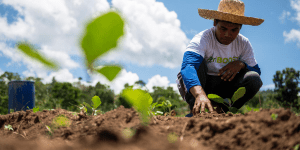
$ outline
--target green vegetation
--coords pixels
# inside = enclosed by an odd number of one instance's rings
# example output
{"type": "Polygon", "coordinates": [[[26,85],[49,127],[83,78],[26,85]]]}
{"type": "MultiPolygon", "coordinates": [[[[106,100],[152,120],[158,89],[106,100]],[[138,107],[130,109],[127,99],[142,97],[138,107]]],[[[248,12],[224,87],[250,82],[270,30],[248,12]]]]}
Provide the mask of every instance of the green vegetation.
{"type": "Polygon", "coordinates": [[[228,107],[230,112],[235,113],[239,110],[238,109],[234,107],[231,107],[234,103],[236,101],[244,95],[246,91],[245,87],[242,87],[238,89],[233,95],[231,99],[227,98],[229,99],[227,99],[228,101],[225,100],[221,97],[215,94],[208,94],[208,97],[209,99],[219,103],[222,103],[223,105],[224,102],[228,104],[230,106],[228,107]]]}
{"type": "Polygon", "coordinates": [[[274,112],[271,116],[273,120],[276,120],[278,116],[278,114],[274,114],[274,112]]]}
{"type": "Polygon", "coordinates": [[[293,148],[295,149],[293,150],[298,150],[299,148],[299,146],[300,144],[295,145],[293,148]]]}

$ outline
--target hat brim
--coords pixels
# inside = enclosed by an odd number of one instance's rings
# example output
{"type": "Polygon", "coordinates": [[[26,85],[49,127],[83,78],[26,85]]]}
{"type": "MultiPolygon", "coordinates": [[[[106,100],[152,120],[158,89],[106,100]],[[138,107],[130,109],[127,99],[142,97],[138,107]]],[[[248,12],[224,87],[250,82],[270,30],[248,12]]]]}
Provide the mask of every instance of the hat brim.
{"type": "Polygon", "coordinates": [[[257,26],[263,23],[264,21],[264,19],[256,18],[252,17],[240,16],[228,13],[220,12],[220,11],[204,9],[199,9],[198,7],[198,12],[200,16],[206,19],[217,19],[232,22],[232,23],[243,24],[248,25],[257,26]]]}

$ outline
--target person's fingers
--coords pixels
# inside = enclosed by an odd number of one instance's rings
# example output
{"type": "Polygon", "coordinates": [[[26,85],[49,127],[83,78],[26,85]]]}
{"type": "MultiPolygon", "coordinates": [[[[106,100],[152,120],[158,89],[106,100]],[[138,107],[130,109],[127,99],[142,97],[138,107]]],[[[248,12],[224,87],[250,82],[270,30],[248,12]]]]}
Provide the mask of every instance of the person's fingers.
{"type": "Polygon", "coordinates": [[[193,115],[196,115],[199,110],[199,107],[200,103],[198,103],[194,105],[193,111],[193,115]]]}
{"type": "Polygon", "coordinates": [[[232,81],[236,75],[238,73],[234,73],[229,80],[230,81],[232,81]]]}
{"type": "Polygon", "coordinates": [[[201,113],[204,112],[205,112],[205,105],[204,101],[201,105],[201,113]]]}
{"type": "Polygon", "coordinates": [[[232,72],[229,70],[227,70],[225,74],[224,72],[224,75],[220,78],[223,80],[225,80],[229,77],[227,76],[231,76],[232,72]]]}
{"type": "Polygon", "coordinates": [[[213,109],[211,103],[206,104],[208,105],[208,108],[210,112],[213,112],[213,109]]]}
{"type": "Polygon", "coordinates": [[[231,78],[234,73],[234,72],[229,71],[227,75],[224,79],[226,81],[231,78]]]}

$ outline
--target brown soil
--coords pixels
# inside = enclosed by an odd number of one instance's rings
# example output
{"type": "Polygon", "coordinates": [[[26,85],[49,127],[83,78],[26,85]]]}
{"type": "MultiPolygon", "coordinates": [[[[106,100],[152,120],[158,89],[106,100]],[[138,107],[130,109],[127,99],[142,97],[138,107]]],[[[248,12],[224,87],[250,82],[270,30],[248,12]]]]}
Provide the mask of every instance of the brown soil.
{"type": "Polygon", "coordinates": [[[31,110],[16,112],[5,115],[0,115],[0,150],[87,150],[110,149],[115,150],[119,149],[126,150],[143,150],[147,149],[160,150],[193,149],[210,150],[215,149],[250,150],[275,150],[292,149],[295,145],[300,144],[300,118],[288,110],[281,109],[267,110],[262,110],[259,112],[249,112],[244,115],[238,114],[218,114],[212,113],[202,114],[189,118],[183,117],[159,116],[153,117],[147,127],[140,125],[140,121],[138,113],[132,109],[127,109],[121,106],[117,109],[106,113],[94,116],[88,116],[82,112],[75,116],[71,112],[61,109],[54,110],[50,111],[46,110],[35,113],[31,110]],[[45,125],[47,125],[54,129],[54,125],[51,124],[55,117],[62,114],[69,118],[71,122],[69,127],[59,127],[53,131],[52,137],[45,125]],[[136,133],[131,137],[124,136],[129,134],[129,128],[136,133]],[[279,115],[275,121],[271,117],[272,112],[279,115]],[[11,125],[14,131],[5,129],[5,125],[11,125]],[[176,140],[176,136],[169,135],[178,135],[177,141],[172,142],[172,138],[176,140]]]}

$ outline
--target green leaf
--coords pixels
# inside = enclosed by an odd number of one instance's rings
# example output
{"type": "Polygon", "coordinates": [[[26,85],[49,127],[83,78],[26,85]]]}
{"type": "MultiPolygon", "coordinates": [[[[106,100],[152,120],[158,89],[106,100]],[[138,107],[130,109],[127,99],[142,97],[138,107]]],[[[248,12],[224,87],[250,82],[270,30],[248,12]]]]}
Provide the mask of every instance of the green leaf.
{"type": "Polygon", "coordinates": [[[128,88],[130,89],[125,89],[122,94],[122,95],[125,99],[127,101],[133,105],[133,106],[137,111],[141,113],[141,115],[143,123],[147,123],[149,120],[149,118],[147,116],[149,109],[148,109],[151,104],[149,103],[150,101],[152,102],[153,100],[149,93],[147,93],[144,91],[140,89],[132,90],[134,89],[128,88]]]}
{"type": "Polygon", "coordinates": [[[273,120],[276,120],[278,116],[278,114],[271,113],[273,114],[271,116],[273,120]]]}
{"type": "Polygon", "coordinates": [[[208,94],[208,97],[209,99],[219,103],[223,103],[224,102],[223,98],[215,94],[208,94]]]}
{"type": "Polygon", "coordinates": [[[84,105],[90,108],[92,108],[88,103],[84,102],[83,103],[84,105]]]}
{"type": "Polygon", "coordinates": [[[250,112],[252,109],[250,106],[246,105],[247,112],[248,110],[250,112]]]}
{"type": "Polygon", "coordinates": [[[240,98],[243,97],[246,91],[245,87],[242,87],[240,88],[236,91],[232,97],[232,99],[230,99],[234,102],[233,103],[240,98]]]}
{"type": "Polygon", "coordinates": [[[98,72],[105,76],[109,81],[112,81],[118,74],[121,70],[122,68],[119,66],[104,66],[103,68],[96,70],[98,72]]]}
{"type": "Polygon", "coordinates": [[[156,107],[163,107],[163,104],[157,104],[156,107]]]}
{"type": "Polygon", "coordinates": [[[86,59],[87,67],[90,68],[90,67],[95,60],[97,58],[117,46],[117,42],[120,37],[123,36],[124,32],[124,22],[120,15],[115,12],[109,12],[103,15],[102,15],[89,23],[86,28],[86,32],[81,42],[81,45],[84,51],[84,52],[86,59]]]}
{"type": "Polygon", "coordinates": [[[50,69],[57,71],[59,67],[58,66],[56,63],[49,61],[40,54],[37,51],[30,43],[24,42],[20,42],[16,44],[18,49],[24,53],[24,54],[28,56],[32,59],[36,60],[45,65],[46,65],[47,68],[50,69]]]}
{"type": "Polygon", "coordinates": [[[35,112],[39,111],[39,107],[35,108],[37,107],[33,108],[33,112],[35,113],[35,112]]]}
{"type": "Polygon", "coordinates": [[[94,96],[92,99],[93,104],[93,108],[96,109],[101,103],[101,101],[99,97],[98,96],[94,96]]]}

